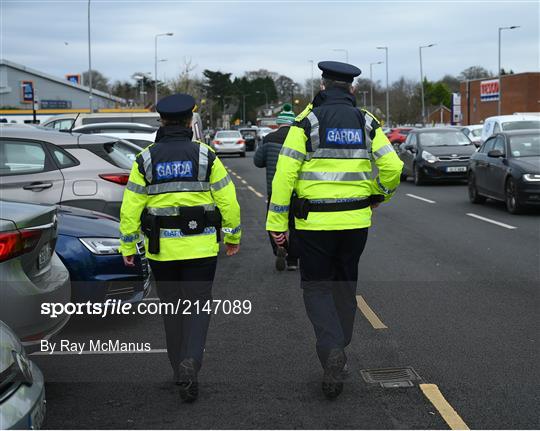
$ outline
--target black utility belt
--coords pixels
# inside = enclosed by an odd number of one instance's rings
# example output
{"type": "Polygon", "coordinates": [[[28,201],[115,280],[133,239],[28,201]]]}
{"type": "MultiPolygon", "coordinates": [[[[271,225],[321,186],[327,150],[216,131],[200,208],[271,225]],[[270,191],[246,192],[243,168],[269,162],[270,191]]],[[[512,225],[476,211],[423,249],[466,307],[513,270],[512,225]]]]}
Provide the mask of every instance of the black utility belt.
{"type": "Polygon", "coordinates": [[[219,209],[207,210],[202,206],[197,206],[193,207],[182,207],[179,215],[168,216],[154,215],[145,212],[142,217],[142,228],[143,232],[148,239],[148,251],[153,254],[159,253],[159,249],[160,229],[180,229],[183,235],[195,235],[203,233],[206,227],[215,227],[218,243],[220,239],[221,221],[221,214],[219,209]]]}
{"type": "Polygon", "coordinates": [[[292,200],[292,211],[295,217],[297,218],[306,220],[310,212],[336,212],[356,210],[366,208],[374,204],[379,203],[384,201],[384,196],[380,195],[372,195],[364,199],[354,200],[348,200],[340,202],[313,202],[308,199],[295,197],[292,200]]]}

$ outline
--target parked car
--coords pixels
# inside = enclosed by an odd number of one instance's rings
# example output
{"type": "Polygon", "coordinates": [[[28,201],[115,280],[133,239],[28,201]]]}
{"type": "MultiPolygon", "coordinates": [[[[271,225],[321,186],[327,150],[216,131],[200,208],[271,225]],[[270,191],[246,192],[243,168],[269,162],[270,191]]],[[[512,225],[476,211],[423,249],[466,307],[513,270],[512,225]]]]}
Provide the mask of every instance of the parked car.
{"type": "Polygon", "coordinates": [[[40,429],[44,420],[46,409],[45,390],[43,374],[34,362],[29,359],[17,336],[4,322],[0,321],[0,429],[40,429]]]}
{"type": "Polygon", "coordinates": [[[115,299],[127,302],[137,302],[142,300],[151,289],[152,285],[150,268],[143,252],[143,244],[139,245],[141,252],[137,258],[135,267],[126,267],[118,250],[120,245],[118,220],[108,215],[78,208],[59,206],[58,212],[59,235],[55,250],[69,271],[72,287],[72,302],[104,302],[108,299],[115,299]]]}
{"type": "Polygon", "coordinates": [[[131,133],[138,134],[147,133],[152,134],[157,131],[158,127],[142,123],[116,122],[108,122],[104,123],[96,123],[80,126],[73,128],[72,132],[76,133],[93,134],[118,134],[116,133],[127,134],[131,133]]]}
{"type": "Polygon", "coordinates": [[[466,134],[473,143],[474,144],[478,147],[481,145],[482,141],[481,134],[482,136],[483,125],[481,124],[476,124],[478,125],[473,125],[463,126],[461,130],[466,134]]]}
{"type": "Polygon", "coordinates": [[[52,318],[41,313],[41,303],[66,303],[70,300],[71,290],[68,270],[54,251],[57,239],[57,218],[55,206],[11,202],[3,200],[0,203],[0,258],[1,290],[0,313],[1,319],[13,329],[25,345],[33,346],[57,333],[68,322],[68,316],[52,318]]]}
{"type": "Polygon", "coordinates": [[[488,197],[505,202],[509,213],[518,213],[528,206],[540,206],[540,135],[537,131],[525,130],[498,133],[488,139],[477,152],[471,158],[469,164],[468,185],[470,201],[474,203],[483,203],[488,197]]]}
{"type": "Polygon", "coordinates": [[[263,140],[266,135],[276,130],[270,127],[258,127],[257,132],[258,144],[262,143],[263,140]]]}
{"type": "Polygon", "coordinates": [[[506,115],[489,117],[485,119],[483,126],[481,138],[482,142],[484,142],[491,136],[502,131],[503,132],[515,130],[534,129],[540,129],[540,119],[537,115],[518,114],[513,115],[506,115]]]}
{"type": "Polygon", "coordinates": [[[118,216],[124,190],[132,164],[140,148],[132,143],[105,136],[65,133],[35,128],[31,129],[0,126],[0,188],[3,198],[16,201],[53,204],[61,203],[67,205],[90,209],[118,216]]]}
{"type": "Polygon", "coordinates": [[[404,163],[402,179],[412,176],[415,184],[420,185],[429,180],[454,180],[467,178],[467,168],[470,157],[477,149],[468,137],[458,129],[448,127],[442,128],[415,129],[410,132],[405,142],[399,146],[398,155],[404,163]]]}
{"type": "Polygon", "coordinates": [[[241,158],[246,156],[246,145],[244,140],[240,132],[236,130],[225,130],[216,132],[212,145],[217,154],[239,154],[241,158]]]}
{"type": "Polygon", "coordinates": [[[386,135],[392,144],[397,148],[401,143],[405,142],[407,136],[412,129],[413,128],[391,128],[387,134],[386,132],[386,135]]]}
{"type": "Polygon", "coordinates": [[[158,113],[154,112],[142,112],[134,113],[130,112],[124,113],[75,113],[65,114],[52,117],[45,121],[42,125],[45,127],[54,129],[58,131],[67,131],[72,128],[95,123],[118,122],[141,123],[147,124],[158,128],[160,124],[160,118],[158,113]]]}
{"type": "Polygon", "coordinates": [[[245,142],[247,152],[248,151],[254,151],[256,147],[257,143],[257,129],[255,128],[243,128],[239,130],[245,142]]]}

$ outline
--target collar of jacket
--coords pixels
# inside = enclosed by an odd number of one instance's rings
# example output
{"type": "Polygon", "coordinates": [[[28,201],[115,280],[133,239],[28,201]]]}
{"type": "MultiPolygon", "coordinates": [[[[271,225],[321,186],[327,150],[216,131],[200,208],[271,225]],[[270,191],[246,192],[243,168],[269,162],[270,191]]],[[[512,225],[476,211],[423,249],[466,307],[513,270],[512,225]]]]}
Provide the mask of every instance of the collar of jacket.
{"type": "Polygon", "coordinates": [[[156,137],[155,142],[158,142],[164,138],[172,137],[173,138],[185,138],[185,140],[191,141],[193,137],[193,133],[192,129],[181,126],[173,125],[175,126],[161,126],[156,133],[156,137]]]}
{"type": "Polygon", "coordinates": [[[347,104],[356,107],[356,101],[355,97],[351,93],[344,89],[335,87],[327,90],[323,90],[318,93],[315,98],[313,105],[316,106],[322,106],[328,104],[347,104]]]}

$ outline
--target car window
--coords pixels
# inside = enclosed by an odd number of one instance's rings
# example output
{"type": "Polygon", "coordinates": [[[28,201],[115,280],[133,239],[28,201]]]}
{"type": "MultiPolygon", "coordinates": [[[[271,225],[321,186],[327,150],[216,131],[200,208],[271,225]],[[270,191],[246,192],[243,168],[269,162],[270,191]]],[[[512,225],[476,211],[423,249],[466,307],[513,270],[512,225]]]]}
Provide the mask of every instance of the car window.
{"type": "Polygon", "coordinates": [[[502,126],[503,130],[508,131],[515,130],[536,129],[540,129],[540,121],[529,120],[527,121],[518,121],[506,122],[502,124],[502,126]]]}
{"type": "Polygon", "coordinates": [[[420,134],[419,141],[423,147],[448,146],[454,146],[471,145],[471,142],[465,134],[458,130],[457,131],[443,132],[428,132],[420,134]]]}
{"type": "Polygon", "coordinates": [[[501,131],[499,124],[496,121],[494,124],[492,135],[493,134],[497,133],[501,131]]]}
{"type": "Polygon", "coordinates": [[[495,142],[495,138],[489,138],[483,145],[479,152],[488,154],[487,153],[492,150],[495,142]]]}
{"type": "Polygon", "coordinates": [[[240,138],[243,136],[237,131],[221,131],[216,133],[216,138],[240,138]]]}
{"type": "Polygon", "coordinates": [[[482,129],[478,128],[480,129],[474,129],[470,131],[470,134],[474,137],[480,137],[482,132],[482,129]]]}
{"type": "Polygon", "coordinates": [[[536,134],[527,135],[515,136],[510,138],[510,152],[513,157],[521,157],[536,156],[540,156],[540,135],[536,134]]]}
{"type": "Polygon", "coordinates": [[[117,167],[124,169],[131,169],[132,165],[141,149],[130,143],[121,140],[117,140],[102,144],[83,144],[80,146],[117,167]]]}
{"type": "Polygon", "coordinates": [[[37,173],[45,171],[46,161],[46,154],[42,145],[38,143],[22,142],[5,142],[0,142],[0,175],[26,174],[37,173]]]}
{"type": "Polygon", "coordinates": [[[414,146],[418,145],[417,144],[417,136],[416,134],[412,134],[408,136],[410,137],[410,138],[408,143],[414,146]]]}
{"type": "Polygon", "coordinates": [[[72,167],[77,165],[80,163],[76,159],[63,150],[58,147],[51,145],[50,150],[55,161],[60,169],[72,167]]]}
{"type": "Polygon", "coordinates": [[[155,143],[154,142],[154,141],[145,140],[128,138],[126,140],[136,145],[141,148],[145,148],[151,144],[155,143]]]}
{"type": "Polygon", "coordinates": [[[504,139],[502,136],[498,136],[494,141],[493,150],[497,150],[498,151],[502,154],[504,155],[506,152],[505,150],[504,139]]]}

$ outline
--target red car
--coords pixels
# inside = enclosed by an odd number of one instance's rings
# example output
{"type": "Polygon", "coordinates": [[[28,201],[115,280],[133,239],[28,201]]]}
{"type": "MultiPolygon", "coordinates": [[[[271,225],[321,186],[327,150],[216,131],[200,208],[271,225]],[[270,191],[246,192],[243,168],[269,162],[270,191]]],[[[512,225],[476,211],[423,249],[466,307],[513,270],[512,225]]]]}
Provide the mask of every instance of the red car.
{"type": "Polygon", "coordinates": [[[386,135],[392,144],[398,145],[406,141],[407,136],[412,129],[413,128],[392,128],[386,135]]]}

